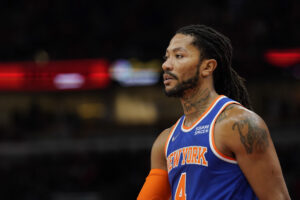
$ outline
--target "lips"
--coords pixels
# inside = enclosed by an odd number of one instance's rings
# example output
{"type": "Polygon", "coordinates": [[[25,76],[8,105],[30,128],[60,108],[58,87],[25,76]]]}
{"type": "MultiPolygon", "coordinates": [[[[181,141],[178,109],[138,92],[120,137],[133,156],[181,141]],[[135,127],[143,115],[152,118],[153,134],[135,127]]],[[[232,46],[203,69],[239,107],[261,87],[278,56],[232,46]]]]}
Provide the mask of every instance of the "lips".
{"type": "Polygon", "coordinates": [[[170,84],[171,81],[177,79],[175,77],[169,74],[165,73],[164,73],[163,77],[164,81],[164,83],[166,86],[170,84]]]}
{"type": "Polygon", "coordinates": [[[172,79],[175,79],[172,75],[168,74],[165,73],[163,76],[164,81],[172,79]]]}

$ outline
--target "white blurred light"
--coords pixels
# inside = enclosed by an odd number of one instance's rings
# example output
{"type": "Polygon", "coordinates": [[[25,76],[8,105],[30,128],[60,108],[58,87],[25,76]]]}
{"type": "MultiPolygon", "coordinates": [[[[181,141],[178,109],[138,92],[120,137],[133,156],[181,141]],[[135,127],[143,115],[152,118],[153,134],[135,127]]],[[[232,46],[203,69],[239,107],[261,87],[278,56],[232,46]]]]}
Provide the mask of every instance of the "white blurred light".
{"type": "Polygon", "coordinates": [[[118,81],[121,85],[126,86],[143,86],[156,84],[159,80],[159,72],[157,72],[157,70],[146,68],[145,69],[139,68],[134,68],[131,63],[127,60],[118,60],[112,65],[111,70],[111,76],[114,80],[118,81]]]}
{"type": "Polygon", "coordinates": [[[81,75],[77,73],[67,73],[65,74],[59,74],[55,76],[54,81],[54,85],[59,89],[72,89],[79,88],[84,84],[85,80],[85,78],[81,75]]]}

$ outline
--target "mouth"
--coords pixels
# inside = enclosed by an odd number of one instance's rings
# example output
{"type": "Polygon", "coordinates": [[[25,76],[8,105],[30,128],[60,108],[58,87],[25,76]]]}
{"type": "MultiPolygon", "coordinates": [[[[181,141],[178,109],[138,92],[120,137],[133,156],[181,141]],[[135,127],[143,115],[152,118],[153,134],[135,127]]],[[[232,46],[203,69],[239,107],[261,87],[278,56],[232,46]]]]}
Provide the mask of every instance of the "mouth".
{"type": "Polygon", "coordinates": [[[164,83],[165,85],[169,85],[172,80],[175,80],[175,77],[169,74],[165,73],[164,73],[163,77],[164,83]]]}
{"type": "Polygon", "coordinates": [[[164,81],[169,80],[175,79],[172,75],[168,74],[165,73],[163,76],[164,81]]]}

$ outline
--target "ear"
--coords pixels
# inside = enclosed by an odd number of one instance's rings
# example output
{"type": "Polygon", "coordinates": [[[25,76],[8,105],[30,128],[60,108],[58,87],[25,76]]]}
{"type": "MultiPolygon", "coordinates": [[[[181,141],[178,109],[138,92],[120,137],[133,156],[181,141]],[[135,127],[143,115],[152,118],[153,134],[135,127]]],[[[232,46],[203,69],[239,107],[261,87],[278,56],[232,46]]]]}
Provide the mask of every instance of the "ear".
{"type": "Polygon", "coordinates": [[[202,76],[205,77],[212,75],[214,70],[216,69],[217,65],[217,61],[214,59],[208,59],[204,61],[201,67],[202,68],[201,73],[202,76]]]}

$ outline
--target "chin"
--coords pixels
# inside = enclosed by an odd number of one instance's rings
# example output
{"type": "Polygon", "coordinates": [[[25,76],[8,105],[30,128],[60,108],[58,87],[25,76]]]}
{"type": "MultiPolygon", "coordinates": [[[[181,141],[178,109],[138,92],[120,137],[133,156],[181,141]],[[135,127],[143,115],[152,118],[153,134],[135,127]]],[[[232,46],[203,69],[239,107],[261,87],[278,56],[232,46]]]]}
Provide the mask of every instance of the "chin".
{"type": "Polygon", "coordinates": [[[168,92],[173,90],[174,88],[175,87],[171,87],[170,85],[164,87],[165,92],[168,92]]]}
{"type": "Polygon", "coordinates": [[[167,97],[175,97],[179,98],[183,96],[183,91],[179,90],[176,88],[167,89],[165,88],[164,92],[167,97]]]}

